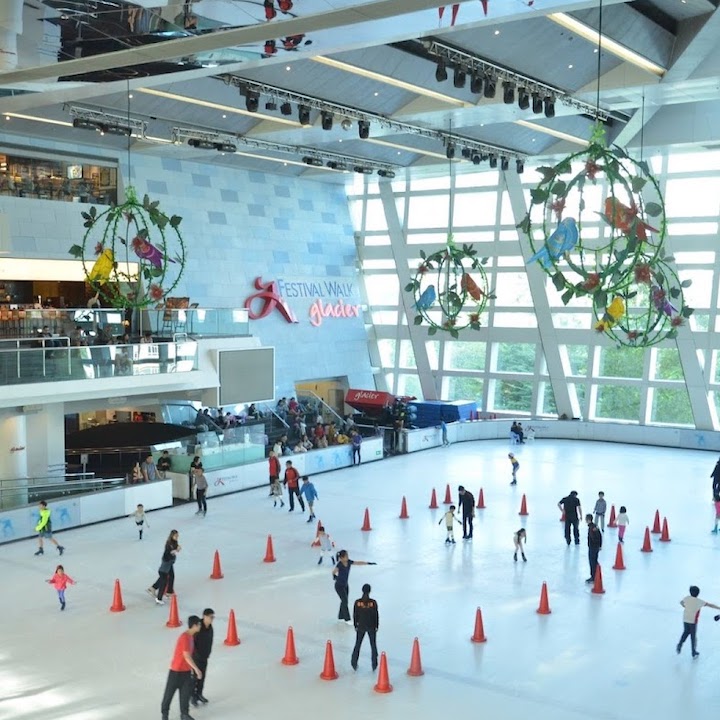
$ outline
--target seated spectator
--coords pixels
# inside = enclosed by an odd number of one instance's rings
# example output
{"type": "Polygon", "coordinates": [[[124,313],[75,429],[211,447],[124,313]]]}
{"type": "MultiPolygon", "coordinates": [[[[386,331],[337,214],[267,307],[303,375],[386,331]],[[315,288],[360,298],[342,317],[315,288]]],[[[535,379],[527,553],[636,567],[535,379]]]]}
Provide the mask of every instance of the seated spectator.
{"type": "Polygon", "coordinates": [[[328,447],[328,442],[326,437],[324,436],[315,439],[315,445],[316,449],[323,449],[328,447]]]}
{"type": "Polygon", "coordinates": [[[336,441],[338,445],[344,445],[349,443],[350,439],[347,434],[342,433],[338,433],[336,441]]]}
{"type": "Polygon", "coordinates": [[[288,409],[287,402],[285,396],[278,401],[275,410],[276,414],[286,421],[288,409]]]}
{"type": "Polygon", "coordinates": [[[512,434],[516,436],[519,443],[524,443],[524,435],[521,424],[516,421],[513,421],[510,431],[512,434]]]}
{"type": "Polygon", "coordinates": [[[226,428],[234,427],[237,422],[236,416],[229,412],[227,412],[224,417],[224,423],[226,428]]]}
{"type": "Polygon", "coordinates": [[[306,451],[311,449],[313,448],[313,444],[307,436],[306,434],[303,434],[301,438],[300,444],[303,446],[306,451]]]}
{"type": "Polygon", "coordinates": [[[291,455],[292,451],[289,444],[287,435],[282,435],[279,442],[281,446],[282,451],[282,455],[291,455]]]}
{"type": "Polygon", "coordinates": [[[337,444],[337,431],[334,422],[331,422],[327,428],[326,435],[329,445],[337,444]]]}
{"type": "Polygon", "coordinates": [[[276,458],[282,456],[283,452],[282,444],[281,444],[280,440],[277,440],[274,444],[272,449],[275,454],[276,458]]]}
{"type": "Polygon", "coordinates": [[[117,376],[124,376],[132,374],[132,362],[125,348],[121,346],[117,349],[114,362],[115,374],[117,376]]]}
{"type": "Polygon", "coordinates": [[[157,467],[158,474],[161,479],[166,479],[167,472],[171,471],[172,460],[169,454],[168,450],[164,450],[161,456],[158,460],[157,467]]]}
{"type": "Polygon", "coordinates": [[[84,346],[88,344],[84,332],[80,326],[76,326],[70,333],[70,344],[73,346],[84,346]]]}
{"type": "Polygon", "coordinates": [[[143,333],[143,335],[140,339],[140,343],[145,344],[150,344],[154,342],[151,331],[147,330],[143,333]]]}
{"type": "Polygon", "coordinates": [[[254,403],[251,403],[249,407],[247,409],[247,413],[246,413],[249,418],[254,419],[258,417],[258,412],[256,407],[254,403]]]}
{"type": "Polygon", "coordinates": [[[315,445],[317,446],[317,441],[322,438],[324,439],[325,435],[325,431],[322,422],[317,422],[313,431],[315,445]]]}
{"type": "Polygon", "coordinates": [[[316,425],[318,424],[323,425],[324,423],[324,419],[322,414],[319,410],[318,413],[316,417],[316,425]]]}
{"type": "Polygon", "coordinates": [[[140,483],[144,481],[143,474],[139,462],[136,462],[132,470],[131,479],[131,483],[134,484],[140,483]]]}

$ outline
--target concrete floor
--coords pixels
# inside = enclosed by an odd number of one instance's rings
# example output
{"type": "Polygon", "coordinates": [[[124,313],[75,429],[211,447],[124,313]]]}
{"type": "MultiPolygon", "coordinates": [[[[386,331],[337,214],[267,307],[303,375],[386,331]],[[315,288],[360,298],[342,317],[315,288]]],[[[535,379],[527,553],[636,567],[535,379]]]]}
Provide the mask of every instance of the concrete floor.
{"type": "MultiPolygon", "coordinates": [[[[354,630],[336,621],[338,604],[327,565],[317,567],[317,551],[310,547],[315,528],[300,513],[274,510],[264,489],[210,500],[208,516],[197,518],[191,505],[151,513],[146,539],[139,543],[132,521],[125,519],[63,533],[65,569],[78,583],[68,589],[68,610],[60,613],[54,589],[44,583],[59,562],[54,549],[34,558],[34,540],[0,548],[2,640],[0,644],[0,718],[96,720],[157,718],[169,661],[179,631],[165,628],[169,607],[157,607],[144,591],[155,578],[163,543],[170,529],[178,528],[183,549],[175,567],[181,618],[210,606],[216,610],[216,640],[205,691],[211,704],[191,711],[195,718],[260,720],[296,716],[396,719],[411,711],[422,720],[458,713],[503,720],[551,717],[555,720],[708,719],[716,715],[720,627],[705,608],[698,629],[700,658],[692,661],[688,644],[679,658],[674,648],[683,627],[679,601],[694,582],[706,600],[720,604],[720,582],[715,571],[720,538],[710,534],[713,521],[709,475],[716,460],[714,453],[581,442],[539,440],[516,450],[521,463],[518,486],[511,489],[507,442],[462,443],[315,477],[320,497],[316,510],[339,548],[348,548],[351,558],[377,561],[377,567],[354,567],[350,576],[351,599],[370,581],[381,612],[379,647],[387,653],[394,693],[375,694],[367,643],[356,674],[349,666],[354,630]],[[588,575],[585,533],[580,548],[565,546],[556,502],[571,489],[578,489],[584,510],[591,510],[599,489],[610,503],[627,505],[631,523],[625,541],[626,572],[613,571],[617,531],[607,529],[602,557],[606,595],[592,595],[584,580],[588,575]],[[478,512],[474,540],[446,548],[440,510],[427,509],[433,486],[442,504],[446,481],[454,490],[462,482],[476,495],[482,485],[487,509],[478,512]],[[656,508],[668,518],[672,542],[662,543],[653,535],[654,553],[640,553],[645,525],[651,524],[656,508]],[[319,679],[326,640],[332,640],[340,679],[329,683],[319,679]],[[512,562],[512,533],[522,525],[528,529],[527,564],[512,562]],[[291,668],[280,665],[288,625],[293,625],[300,664],[291,668]],[[420,639],[425,676],[406,676],[414,636],[420,639]],[[241,646],[223,646],[229,609],[236,610],[241,646]],[[482,607],[487,643],[470,643],[476,607],[482,607]],[[114,578],[121,578],[126,612],[110,614],[114,578]],[[539,617],[536,612],[542,581],[548,582],[552,615],[539,617]],[[214,549],[220,550],[225,579],[210,581],[214,549]],[[272,533],[277,563],[263,564],[267,533],[272,533]],[[373,531],[360,532],[365,506],[370,508],[373,531]],[[521,522],[518,513],[522,493],[527,493],[529,516],[521,522]],[[410,520],[398,520],[402,495],[407,497],[410,520]]],[[[170,718],[180,717],[176,698],[170,718]]]]}

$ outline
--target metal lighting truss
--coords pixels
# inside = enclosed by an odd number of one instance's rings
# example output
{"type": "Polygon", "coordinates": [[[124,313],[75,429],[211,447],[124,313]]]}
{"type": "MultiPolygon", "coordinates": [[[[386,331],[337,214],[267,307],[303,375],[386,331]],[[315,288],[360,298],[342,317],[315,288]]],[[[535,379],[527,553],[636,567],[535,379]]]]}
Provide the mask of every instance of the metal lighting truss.
{"type": "Polygon", "coordinates": [[[428,54],[439,60],[444,60],[447,65],[465,69],[468,75],[474,74],[496,78],[499,82],[510,82],[519,87],[524,88],[530,93],[537,93],[543,97],[549,96],[556,101],[573,108],[602,122],[607,122],[610,116],[608,112],[588,103],[578,100],[562,90],[485,60],[478,56],[456,48],[433,39],[427,39],[419,42],[428,54]]]}
{"type": "Polygon", "coordinates": [[[274,101],[287,102],[308,107],[316,110],[330,112],[340,117],[367,123],[376,123],[381,127],[402,133],[406,133],[439,141],[446,146],[451,145],[468,148],[472,153],[487,156],[491,155],[524,161],[528,156],[513,149],[481,142],[475,139],[448,132],[428,128],[395,120],[382,115],[372,113],[287,90],[274,86],[249,80],[233,75],[221,75],[225,83],[237,87],[241,92],[252,91],[272,97],[274,101]]]}
{"type": "Polygon", "coordinates": [[[110,113],[102,110],[75,105],[66,105],[65,108],[73,119],[86,123],[90,130],[92,126],[98,130],[115,134],[130,134],[137,137],[145,138],[148,121],[129,116],[110,113]],[[124,131],[119,133],[116,131],[124,131]]]}
{"type": "Polygon", "coordinates": [[[195,140],[207,143],[207,147],[230,152],[235,152],[238,145],[265,151],[269,151],[301,156],[319,161],[315,163],[305,163],[311,166],[321,164],[336,170],[353,170],[360,172],[354,168],[362,168],[368,171],[381,171],[390,177],[394,177],[391,165],[349,155],[321,150],[307,146],[298,146],[256,139],[243,136],[191,128],[176,127],[172,128],[172,142],[181,143],[186,140],[195,140]]]}

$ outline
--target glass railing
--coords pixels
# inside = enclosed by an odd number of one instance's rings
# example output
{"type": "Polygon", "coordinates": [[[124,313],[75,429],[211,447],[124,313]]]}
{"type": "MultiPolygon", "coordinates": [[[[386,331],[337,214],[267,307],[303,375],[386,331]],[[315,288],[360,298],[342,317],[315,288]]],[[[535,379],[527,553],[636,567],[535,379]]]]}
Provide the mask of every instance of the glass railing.
{"type": "Polygon", "coordinates": [[[191,371],[197,369],[197,343],[193,341],[159,342],[113,345],[73,346],[69,337],[59,337],[31,339],[0,339],[0,385],[5,385],[114,377],[167,374],[191,371]]]}
{"type": "Polygon", "coordinates": [[[162,307],[149,308],[140,312],[140,334],[148,330],[157,337],[167,337],[177,333],[185,333],[192,336],[201,337],[225,336],[232,337],[250,335],[248,312],[245,308],[203,308],[191,306],[185,309],[174,309],[162,307]]]}
{"type": "Polygon", "coordinates": [[[76,495],[116,488],[125,484],[125,478],[99,479],[92,479],[79,475],[77,476],[19,479],[13,480],[0,480],[0,509],[5,510],[35,504],[42,500],[51,500],[76,495]]]}

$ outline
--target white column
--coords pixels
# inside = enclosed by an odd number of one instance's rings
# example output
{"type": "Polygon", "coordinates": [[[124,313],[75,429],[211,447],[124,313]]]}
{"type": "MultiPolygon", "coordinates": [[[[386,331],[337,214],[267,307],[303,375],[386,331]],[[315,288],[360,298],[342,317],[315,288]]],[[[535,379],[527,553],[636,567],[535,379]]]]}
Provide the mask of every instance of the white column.
{"type": "Polygon", "coordinates": [[[16,69],[18,65],[18,37],[22,34],[23,26],[22,20],[23,6],[23,0],[1,0],[0,5],[0,50],[0,72],[3,72],[16,69]]]}
{"type": "Polygon", "coordinates": [[[24,415],[8,415],[0,418],[0,480],[10,480],[27,478],[27,457],[26,424],[24,415]]]}
{"type": "Polygon", "coordinates": [[[46,477],[53,474],[62,474],[65,460],[65,450],[64,403],[55,403],[41,407],[39,411],[26,414],[27,437],[30,451],[28,455],[27,466],[28,474],[32,477],[46,477]]]}

